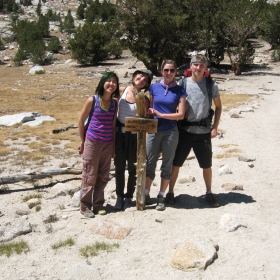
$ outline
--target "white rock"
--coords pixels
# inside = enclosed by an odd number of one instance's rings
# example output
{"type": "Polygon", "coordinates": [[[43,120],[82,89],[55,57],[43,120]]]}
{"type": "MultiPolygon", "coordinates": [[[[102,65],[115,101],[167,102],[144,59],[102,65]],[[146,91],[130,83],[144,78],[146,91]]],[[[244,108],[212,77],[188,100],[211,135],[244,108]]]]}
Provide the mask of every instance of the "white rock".
{"type": "Polygon", "coordinates": [[[228,166],[227,164],[223,166],[218,169],[218,174],[221,175],[232,174],[229,164],[228,166]]]}
{"type": "Polygon", "coordinates": [[[44,68],[40,66],[36,66],[32,67],[29,71],[29,74],[34,74],[38,71],[44,71],[45,72],[44,68]]]}
{"type": "Polygon", "coordinates": [[[244,227],[247,228],[247,223],[243,222],[243,220],[237,216],[233,214],[226,213],[221,217],[219,225],[219,229],[225,230],[227,232],[231,232],[236,230],[240,227],[244,227]]]}

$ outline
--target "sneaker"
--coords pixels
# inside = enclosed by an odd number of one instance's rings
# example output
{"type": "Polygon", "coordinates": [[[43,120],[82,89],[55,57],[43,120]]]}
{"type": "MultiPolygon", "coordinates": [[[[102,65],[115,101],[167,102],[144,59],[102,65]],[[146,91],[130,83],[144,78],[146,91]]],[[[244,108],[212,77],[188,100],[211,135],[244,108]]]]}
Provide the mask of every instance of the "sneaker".
{"type": "Polygon", "coordinates": [[[168,192],[166,195],[165,199],[165,203],[171,205],[175,204],[175,202],[174,193],[172,192],[168,192]]]}
{"type": "Polygon", "coordinates": [[[149,194],[147,195],[145,195],[145,205],[149,205],[152,204],[151,199],[149,194]]]}
{"type": "Polygon", "coordinates": [[[215,207],[219,207],[219,204],[213,193],[206,193],[206,200],[210,206],[215,207]]]}
{"type": "Polygon", "coordinates": [[[130,198],[125,198],[123,209],[126,209],[132,207],[132,199],[130,198]]]}
{"type": "Polygon", "coordinates": [[[83,217],[90,218],[94,218],[95,216],[93,212],[86,212],[82,214],[85,216],[83,217]]]}
{"type": "Polygon", "coordinates": [[[97,214],[100,215],[106,215],[107,213],[105,209],[102,209],[98,211],[97,214]]]}
{"type": "Polygon", "coordinates": [[[156,210],[161,211],[165,210],[166,209],[163,196],[159,195],[157,197],[157,203],[156,210]]]}
{"type": "Polygon", "coordinates": [[[123,198],[119,196],[117,199],[116,203],[114,207],[115,210],[122,210],[124,202],[124,199],[123,198]]]}

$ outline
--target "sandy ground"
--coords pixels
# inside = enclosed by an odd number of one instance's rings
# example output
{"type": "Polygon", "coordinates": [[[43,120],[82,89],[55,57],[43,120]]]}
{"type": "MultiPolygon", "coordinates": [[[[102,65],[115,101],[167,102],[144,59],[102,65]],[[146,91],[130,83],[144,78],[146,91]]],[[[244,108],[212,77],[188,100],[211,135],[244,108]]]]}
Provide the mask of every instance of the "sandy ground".
{"type": "MultiPolygon", "coordinates": [[[[280,177],[279,168],[280,146],[279,114],[280,102],[280,81],[279,76],[280,64],[270,62],[267,68],[257,67],[239,77],[218,75],[227,79],[219,82],[219,87],[229,93],[238,93],[256,95],[251,104],[239,104],[247,107],[253,104],[259,104],[259,109],[241,114],[242,118],[231,118],[226,110],[222,114],[219,130],[223,132],[223,137],[213,139],[213,191],[217,196],[220,208],[211,208],[204,200],[205,188],[200,169],[195,158],[186,161],[180,172],[179,179],[188,176],[194,176],[196,181],[191,183],[177,184],[175,190],[176,204],[162,212],[155,211],[155,204],[142,211],[137,211],[134,207],[122,212],[111,211],[116,199],[111,197],[115,184],[114,178],[110,181],[106,189],[107,216],[97,216],[93,219],[84,219],[78,211],[70,211],[70,196],[48,199],[49,188],[44,188],[41,211],[35,212],[33,208],[28,217],[33,229],[32,233],[18,237],[13,241],[24,240],[30,247],[30,251],[24,255],[0,256],[0,279],[69,279],[71,269],[77,264],[83,264],[97,270],[99,275],[84,279],[225,279],[280,279],[280,248],[279,233],[280,229],[279,206],[280,190],[279,185],[280,177]],[[186,272],[172,268],[170,264],[176,248],[188,239],[193,237],[200,239],[212,238],[219,246],[218,257],[206,270],[186,272]],[[124,240],[111,240],[91,232],[91,225],[97,220],[104,220],[132,228],[131,232],[124,240]],[[111,252],[101,252],[98,256],[86,258],[80,255],[79,249],[97,241],[109,243],[117,242],[120,246],[111,252]],[[220,218],[224,213],[235,214],[248,224],[247,228],[241,227],[232,233],[219,229],[220,218]],[[245,154],[255,156],[254,167],[250,168],[248,162],[239,161],[237,157],[219,158],[214,156],[225,152],[231,148],[240,149],[239,155],[245,154]],[[53,250],[50,246],[68,237],[72,237],[75,241],[74,246],[53,250]],[[55,212],[60,220],[52,224],[52,233],[47,233],[43,220],[55,212]],[[243,185],[244,191],[225,191],[221,186],[226,183],[243,185]],[[218,168],[227,163],[232,170],[232,174],[218,176],[218,168]]],[[[24,206],[21,198],[32,191],[32,185],[25,184],[9,184],[10,191],[1,195],[1,210],[5,215],[0,218],[0,224],[15,219],[15,210],[24,206]]],[[[159,160],[156,178],[150,194],[154,200],[159,190],[159,160]]],[[[265,62],[269,59],[260,49],[255,58],[256,62],[265,62]]],[[[78,175],[76,180],[69,180],[67,184],[79,185],[78,175]]]]}

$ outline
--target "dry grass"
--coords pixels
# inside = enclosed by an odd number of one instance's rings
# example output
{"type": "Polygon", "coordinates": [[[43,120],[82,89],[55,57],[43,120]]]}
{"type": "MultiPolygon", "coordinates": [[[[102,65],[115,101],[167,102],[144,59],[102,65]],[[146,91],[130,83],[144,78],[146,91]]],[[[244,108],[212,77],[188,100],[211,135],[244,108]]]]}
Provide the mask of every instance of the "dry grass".
{"type": "Polygon", "coordinates": [[[80,141],[77,129],[69,129],[68,131],[53,135],[52,130],[67,126],[72,124],[76,124],[83,105],[88,96],[92,95],[97,84],[98,80],[89,79],[86,74],[91,72],[92,68],[86,68],[72,67],[67,65],[62,68],[59,66],[55,66],[57,73],[53,74],[48,74],[48,70],[52,70],[52,66],[46,67],[46,74],[42,75],[28,75],[29,66],[6,68],[0,67],[1,84],[0,91],[0,116],[14,114],[24,112],[36,112],[54,117],[56,122],[44,122],[41,126],[35,127],[31,127],[27,125],[15,125],[11,127],[0,127],[0,156],[13,156],[13,161],[20,165],[29,162],[36,163],[36,165],[42,165],[49,160],[49,156],[65,159],[76,154],[80,141]],[[58,152],[55,146],[60,148],[58,152]]]}
{"type": "MultiPolygon", "coordinates": [[[[8,68],[0,65],[1,88],[0,86],[0,116],[14,114],[24,112],[36,112],[53,117],[57,120],[53,122],[48,121],[37,127],[31,127],[27,125],[15,125],[11,127],[0,127],[0,160],[12,158],[14,164],[25,167],[45,165],[51,158],[60,159],[65,162],[74,155],[77,155],[77,149],[80,144],[78,129],[70,129],[64,132],[56,134],[52,134],[52,130],[75,124],[76,126],[79,115],[84,103],[88,96],[92,95],[95,90],[98,80],[93,79],[91,73],[95,69],[90,67],[86,68],[63,65],[45,66],[46,74],[40,75],[29,75],[30,66],[14,67],[8,68]]],[[[236,107],[239,102],[247,102],[253,99],[247,95],[228,94],[221,92],[222,103],[228,110],[233,107],[236,107]]]]}
{"type": "Polygon", "coordinates": [[[220,92],[220,93],[222,104],[224,108],[223,109],[224,111],[228,111],[232,109],[237,107],[239,103],[250,102],[251,102],[255,99],[251,96],[246,94],[230,94],[223,91],[220,92]]]}
{"type": "Polygon", "coordinates": [[[234,149],[230,149],[226,151],[225,152],[225,153],[215,155],[215,159],[216,158],[220,159],[223,158],[238,157],[242,152],[242,150],[235,148],[234,149]]]}

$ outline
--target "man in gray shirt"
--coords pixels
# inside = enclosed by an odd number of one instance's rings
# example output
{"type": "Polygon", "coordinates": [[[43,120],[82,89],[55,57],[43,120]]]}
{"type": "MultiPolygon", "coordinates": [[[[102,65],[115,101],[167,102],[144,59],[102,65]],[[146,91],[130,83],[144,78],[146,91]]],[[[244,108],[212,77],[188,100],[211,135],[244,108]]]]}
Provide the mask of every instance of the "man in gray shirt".
{"type": "Polygon", "coordinates": [[[203,170],[203,176],[206,187],[206,201],[213,207],[218,207],[219,205],[211,190],[212,180],[212,151],[211,138],[217,137],[217,130],[222,110],[222,105],[217,84],[208,78],[205,77],[205,71],[207,67],[207,60],[205,56],[199,54],[192,57],[190,67],[192,71],[191,77],[185,78],[178,83],[186,89],[188,96],[186,102],[186,113],[185,122],[183,121],[179,130],[179,140],[173,164],[172,176],[169,185],[169,191],[166,196],[165,200],[166,204],[174,204],[174,187],[181,167],[192,149],[194,152],[200,166],[203,170]],[[211,107],[212,100],[215,105],[214,120],[212,127],[211,124],[212,116],[211,111],[211,107]]]}

